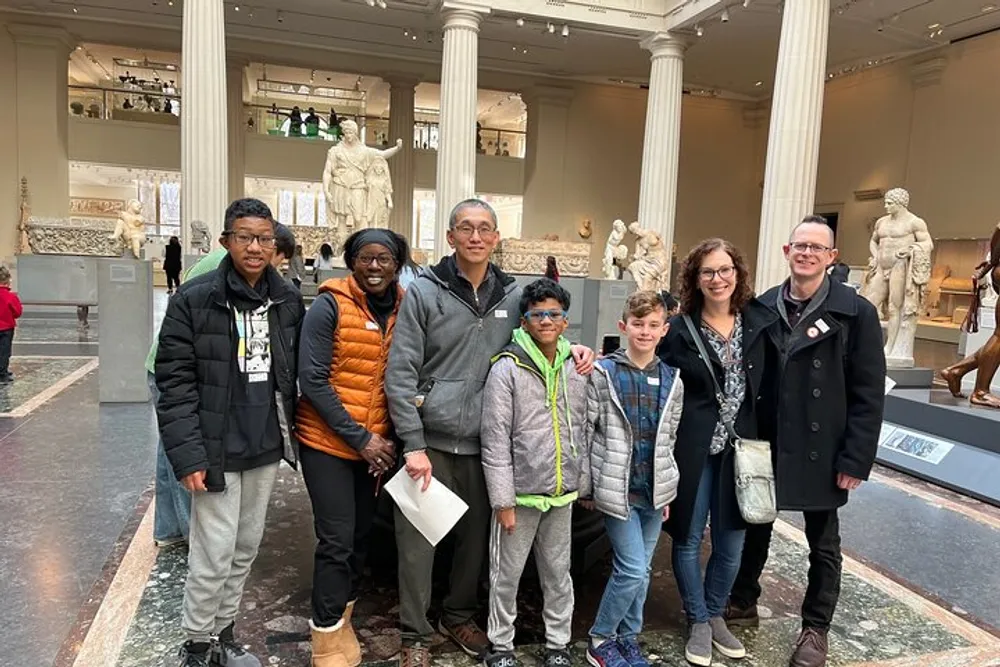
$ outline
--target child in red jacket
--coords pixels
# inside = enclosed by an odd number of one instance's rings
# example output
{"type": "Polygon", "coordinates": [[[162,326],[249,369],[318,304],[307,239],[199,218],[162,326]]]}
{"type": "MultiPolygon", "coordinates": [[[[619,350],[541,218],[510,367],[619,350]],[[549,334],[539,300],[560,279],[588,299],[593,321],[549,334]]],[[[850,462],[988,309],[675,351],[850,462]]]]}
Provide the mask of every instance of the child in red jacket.
{"type": "Polygon", "coordinates": [[[9,365],[12,349],[12,344],[17,320],[22,314],[23,309],[20,300],[15,292],[11,291],[10,286],[11,277],[9,269],[5,266],[0,265],[0,383],[9,383],[15,378],[9,370],[9,365]]]}

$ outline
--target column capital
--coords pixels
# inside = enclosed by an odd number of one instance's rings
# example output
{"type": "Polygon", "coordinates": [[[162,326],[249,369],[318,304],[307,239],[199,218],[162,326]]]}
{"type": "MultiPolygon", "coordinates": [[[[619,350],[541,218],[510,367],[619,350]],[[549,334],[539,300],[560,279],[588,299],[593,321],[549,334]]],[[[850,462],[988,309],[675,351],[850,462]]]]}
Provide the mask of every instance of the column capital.
{"type": "Polygon", "coordinates": [[[441,5],[441,12],[444,17],[444,29],[464,28],[477,31],[484,16],[488,15],[491,11],[489,6],[473,2],[468,2],[461,0],[444,0],[441,5]]]}
{"type": "Polygon", "coordinates": [[[249,56],[241,53],[226,53],[226,69],[238,69],[242,70],[249,66],[252,60],[249,56]]]}
{"type": "Polygon", "coordinates": [[[64,48],[68,56],[69,52],[76,48],[78,41],[75,37],[63,28],[28,24],[11,24],[6,27],[16,43],[43,46],[59,47],[64,48]]]}
{"type": "Polygon", "coordinates": [[[685,36],[668,32],[656,32],[649,35],[640,41],[640,48],[651,52],[651,58],[669,57],[682,58],[685,51],[691,45],[692,40],[685,36]]]}
{"type": "Polygon", "coordinates": [[[574,88],[541,84],[534,84],[521,91],[521,97],[525,104],[530,106],[534,104],[545,103],[555,106],[560,106],[564,107],[569,106],[576,92],[574,88]]]}
{"type": "Polygon", "coordinates": [[[419,74],[404,72],[386,72],[377,75],[382,79],[389,84],[392,89],[401,88],[415,88],[418,84],[422,82],[422,78],[419,74]]]}

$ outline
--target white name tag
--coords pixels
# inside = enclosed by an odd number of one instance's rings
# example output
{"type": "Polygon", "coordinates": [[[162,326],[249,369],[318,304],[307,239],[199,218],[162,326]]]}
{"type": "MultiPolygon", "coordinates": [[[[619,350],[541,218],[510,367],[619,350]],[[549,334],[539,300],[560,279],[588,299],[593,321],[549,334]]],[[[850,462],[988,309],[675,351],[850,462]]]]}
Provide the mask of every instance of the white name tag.
{"type": "Polygon", "coordinates": [[[500,319],[505,319],[509,316],[506,310],[501,310],[497,309],[499,310],[495,310],[494,314],[495,318],[500,319]]]}
{"type": "Polygon", "coordinates": [[[266,382],[268,379],[268,373],[250,373],[247,377],[247,382],[250,383],[266,382]]]}
{"type": "Polygon", "coordinates": [[[830,326],[821,318],[816,320],[815,325],[822,333],[826,333],[830,330],[830,326]]]}
{"type": "Polygon", "coordinates": [[[379,330],[379,326],[375,322],[367,321],[366,320],[365,327],[368,330],[379,330]]]}
{"type": "Polygon", "coordinates": [[[657,377],[647,377],[647,383],[652,386],[659,386],[660,384],[660,379],[657,377]]]}

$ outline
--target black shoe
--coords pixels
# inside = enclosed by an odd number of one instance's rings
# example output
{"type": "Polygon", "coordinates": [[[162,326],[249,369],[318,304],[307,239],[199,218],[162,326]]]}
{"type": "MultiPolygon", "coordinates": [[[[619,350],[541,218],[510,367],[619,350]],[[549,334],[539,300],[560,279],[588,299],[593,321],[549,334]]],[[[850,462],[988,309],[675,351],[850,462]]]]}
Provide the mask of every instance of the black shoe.
{"type": "Polygon", "coordinates": [[[14,381],[15,377],[13,373],[8,372],[4,374],[0,375],[0,383],[10,383],[14,381]]]}
{"type": "Polygon", "coordinates": [[[234,638],[234,624],[232,623],[221,631],[217,640],[213,643],[209,663],[209,667],[261,667],[261,663],[258,658],[244,649],[234,638]]]}
{"type": "Polygon", "coordinates": [[[179,649],[174,662],[166,663],[174,667],[209,667],[209,643],[197,643],[188,641],[179,649]]]}
{"type": "Polygon", "coordinates": [[[506,651],[496,652],[490,651],[483,660],[484,667],[521,667],[514,653],[506,651]]]}
{"type": "Polygon", "coordinates": [[[564,649],[546,649],[544,661],[544,667],[572,667],[573,663],[570,653],[564,649]]]}

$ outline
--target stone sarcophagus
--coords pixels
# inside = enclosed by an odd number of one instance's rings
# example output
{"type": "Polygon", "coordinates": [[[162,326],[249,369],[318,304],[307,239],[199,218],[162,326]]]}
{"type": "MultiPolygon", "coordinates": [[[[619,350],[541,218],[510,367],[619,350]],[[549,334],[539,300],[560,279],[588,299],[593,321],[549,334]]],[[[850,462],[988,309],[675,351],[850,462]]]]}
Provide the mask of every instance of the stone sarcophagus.
{"type": "Polygon", "coordinates": [[[546,268],[546,259],[549,255],[555,257],[560,275],[566,277],[588,277],[591,251],[591,244],[537,239],[502,239],[493,252],[493,261],[505,272],[517,274],[544,275],[546,268]]]}

